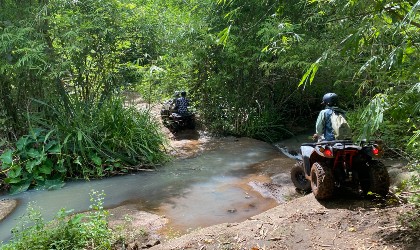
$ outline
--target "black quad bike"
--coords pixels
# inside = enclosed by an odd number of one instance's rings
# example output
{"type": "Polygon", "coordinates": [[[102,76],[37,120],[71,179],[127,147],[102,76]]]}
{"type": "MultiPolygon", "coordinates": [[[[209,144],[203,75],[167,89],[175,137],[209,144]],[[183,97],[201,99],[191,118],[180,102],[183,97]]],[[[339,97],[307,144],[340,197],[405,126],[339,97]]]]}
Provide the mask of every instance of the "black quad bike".
{"type": "Polygon", "coordinates": [[[184,129],[195,129],[196,124],[195,123],[195,114],[191,112],[187,114],[183,115],[181,115],[174,110],[171,109],[169,103],[164,103],[160,113],[164,126],[166,126],[172,133],[176,133],[177,132],[184,129]]]}
{"type": "Polygon", "coordinates": [[[349,187],[358,191],[361,189],[364,195],[370,192],[384,196],[388,193],[390,184],[389,176],[386,168],[383,163],[377,160],[383,153],[382,147],[380,141],[362,142],[359,146],[348,140],[340,141],[336,141],[328,141],[316,143],[306,143],[302,144],[301,151],[305,148],[312,152],[307,156],[303,157],[291,168],[291,179],[297,189],[307,192],[312,191],[316,199],[321,200],[331,198],[336,187],[349,187]]]}

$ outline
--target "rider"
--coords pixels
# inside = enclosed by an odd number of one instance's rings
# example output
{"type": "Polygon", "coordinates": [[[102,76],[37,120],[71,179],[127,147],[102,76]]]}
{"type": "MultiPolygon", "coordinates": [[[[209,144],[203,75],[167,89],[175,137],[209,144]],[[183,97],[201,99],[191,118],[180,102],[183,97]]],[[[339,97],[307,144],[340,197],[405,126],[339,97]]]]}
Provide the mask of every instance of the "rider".
{"type": "Polygon", "coordinates": [[[318,141],[332,141],[336,139],[334,135],[331,119],[331,116],[334,110],[335,111],[344,115],[345,111],[337,107],[338,102],[338,98],[337,94],[333,93],[328,93],[323,96],[322,104],[326,106],[324,110],[320,111],[316,123],[316,132],[313,136],[314,140],[318,139],[318,141]]]}
{"type": "Polygon", "coordinates": [[[175,108],[177,109],[177,113],[182,116],[184,115],[188,115],[189,113],[188,111],[189,101],[186,97],[186,92],[184,91],[181,92],[181,97],[176,100],[175,108]]]}
{"type": "MultiPolygon", "coordinates": [[[[337,107],[338,102],[338,98],[337,94],[333,93],[328,93],[323,96],[322,103],[324,105],[326,105],[325,109],[320,112],[317,119],[316,126],[316,133],[311,137],[315,140],[318,139],[318,142],[323,141],[331,141],[335,140],[334,134],[332,126],[331,117],[333,111],[339,112],[344,114],[343,110],[337,107]]],[[[308,146],[304,145],[306,146],[301,146],[301,151],[304,165],[307,170],[307,174],[311,168],[309,158],[314,150],[313,146],[308,146]]]]}
{"type": "Polygon", "coordinates": [[[169,101],[169,110],[172,112],[176,112],[176,101],[180,96],[180,91],[175,91],[173,97],[174,98],[169,101]]]}

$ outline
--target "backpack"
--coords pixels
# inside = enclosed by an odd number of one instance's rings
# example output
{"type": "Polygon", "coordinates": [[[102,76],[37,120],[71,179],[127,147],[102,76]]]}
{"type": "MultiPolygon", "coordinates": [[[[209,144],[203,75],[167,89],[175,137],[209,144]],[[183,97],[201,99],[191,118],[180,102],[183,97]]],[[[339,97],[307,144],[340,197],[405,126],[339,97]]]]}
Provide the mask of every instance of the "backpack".
{"type": "Polygon", "coordinates": [[[342,113],[333,110],[332,114],[331,115],[331,122],[335,139],[340,140],[351,139],[351,129],[347,121],[342,113]]]}

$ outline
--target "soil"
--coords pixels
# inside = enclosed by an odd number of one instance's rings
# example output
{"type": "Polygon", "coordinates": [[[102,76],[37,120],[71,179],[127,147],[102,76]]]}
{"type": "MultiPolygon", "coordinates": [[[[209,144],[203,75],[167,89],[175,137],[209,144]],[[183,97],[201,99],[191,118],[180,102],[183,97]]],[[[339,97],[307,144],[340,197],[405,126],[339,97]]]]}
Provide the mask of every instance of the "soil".
{"type": "Polygon", "coordinates": [[[290,201],[240,223],[232,223],[217,225],[199,230],[168,241],[156,246],[150,249],[419,249],[419,242],[415,235],[400,225],[397,216],[409,210],[408,206],[402,205],[398,206],[382,207],[356,198],[340,199],[320,204],[311,194],[290,201]]]}

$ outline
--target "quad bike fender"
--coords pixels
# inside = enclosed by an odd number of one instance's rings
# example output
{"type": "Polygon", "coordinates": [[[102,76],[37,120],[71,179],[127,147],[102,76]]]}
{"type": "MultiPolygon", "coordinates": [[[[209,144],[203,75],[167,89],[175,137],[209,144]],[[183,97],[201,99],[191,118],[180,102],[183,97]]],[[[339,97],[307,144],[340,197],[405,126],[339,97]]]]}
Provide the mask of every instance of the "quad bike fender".
{"type": "Polygon", "coordinates": [[[310,177],[310,172],[312,164],[311,160],[310,159],[313,154],[315,150],[313,146],[307,145],[302,145],[301,148],[302,160],[303,160],[305,176],[308,180],[310,177]]]}
{"type": "Polygon", "coordinates": [[[302,158],[304,166],[305,177],[309,180],[310,180],[311,170],[313,164],[317,162],[325,162],[327,159],[321,155],[323,154],[316,149],[316,147],[312,145],[302,145],[301,148],[302,158]]]}

